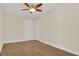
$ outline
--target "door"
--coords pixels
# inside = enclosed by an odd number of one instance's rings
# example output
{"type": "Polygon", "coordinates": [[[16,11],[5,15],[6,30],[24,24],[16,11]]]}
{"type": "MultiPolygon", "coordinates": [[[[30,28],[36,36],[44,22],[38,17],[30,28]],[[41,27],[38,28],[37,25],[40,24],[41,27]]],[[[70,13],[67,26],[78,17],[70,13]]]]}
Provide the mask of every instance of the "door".
{"type": "Polygon", "coordinates": [[[32,40],[33,38],[33,20],[26,20],[25,25],[25,39],[28,40],[32,40]]]}

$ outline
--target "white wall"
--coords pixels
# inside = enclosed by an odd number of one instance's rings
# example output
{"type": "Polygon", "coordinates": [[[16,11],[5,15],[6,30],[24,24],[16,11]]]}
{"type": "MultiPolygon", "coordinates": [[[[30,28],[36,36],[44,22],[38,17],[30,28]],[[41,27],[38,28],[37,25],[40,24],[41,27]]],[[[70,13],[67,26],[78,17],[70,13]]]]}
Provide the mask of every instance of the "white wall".
{"type": "Polygon", "coordinates": [[[60,48],[68,51],[79,55],[79,45],[78,47],[79,43],[79,4],[65,4],[61,6],[56,8],[56,10],[55,10],[50,13],[48,13],[48,14],[43,16],[36,20],[36,25],[38,24],[40,29],[40,31],[39,31],[37,26],[36,26],[37,32],[36,33],[38,34],[36,34],[39,40],[51,45],[54,45],[60,47],[60,48]],[[38,36],[39,32],[41,34],[38,36]],[[40,25],[39,23],[40,21],[40,25]],[[40,35],[40,39],[39,37],[40,35]]]}
{"type": "Polygon", "coordinates": [[[4,38],[5,36],[4,40],[4,44],[5,43],[17,42],[22,41],[26,41],[30,39],[32,39],[32,32],[31,34],[32,30],[32,28],[31,30],[33,20],[28,19],[18,15],[11,15],[5,14],[5,23],[4,21],[5,25],[4,30],[5,28],[4,33],[4,38]],[[31,24],[31,25],[30,26],[30,24],[31,24]]]}
{"type": "Polygon", "coordinates": [[[1,49],[3,45],[3,12],[0,4],[0,51],[1,53],[1,49]]]}

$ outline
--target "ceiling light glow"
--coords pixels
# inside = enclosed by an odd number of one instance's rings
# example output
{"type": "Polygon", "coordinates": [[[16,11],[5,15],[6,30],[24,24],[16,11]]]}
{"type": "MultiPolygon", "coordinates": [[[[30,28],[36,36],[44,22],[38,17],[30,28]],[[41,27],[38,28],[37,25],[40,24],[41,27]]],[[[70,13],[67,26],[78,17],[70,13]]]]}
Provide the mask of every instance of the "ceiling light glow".
{"type": "Polygon", "coordinates": [[[28,10],[31,12],[35,12],[36,11],[35,8],[32,8],[28,10]]]}

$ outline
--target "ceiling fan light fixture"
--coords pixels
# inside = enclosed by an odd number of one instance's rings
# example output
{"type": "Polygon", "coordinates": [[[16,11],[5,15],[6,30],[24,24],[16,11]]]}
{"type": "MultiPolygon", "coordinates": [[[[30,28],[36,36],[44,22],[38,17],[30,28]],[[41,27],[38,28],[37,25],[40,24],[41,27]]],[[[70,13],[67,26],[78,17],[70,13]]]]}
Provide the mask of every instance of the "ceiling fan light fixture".
{"type": "Polygon", "coordinates": [[[42,11],[39,7],[43,6],[42,5],[42,3],[36,4],[38,5],[32,5],[34,4],[31,5],[27,3],[23,3],[29,8],[27,9],[22,9],[23,11],[28,10],[32,13],[35,12],[42,12],[42,11]]]}
{"type": "Polygon", "coordinates": [[[37,10],[34,8],[30,8],[29,11],[31,12],[35,12],[37,10]]]}

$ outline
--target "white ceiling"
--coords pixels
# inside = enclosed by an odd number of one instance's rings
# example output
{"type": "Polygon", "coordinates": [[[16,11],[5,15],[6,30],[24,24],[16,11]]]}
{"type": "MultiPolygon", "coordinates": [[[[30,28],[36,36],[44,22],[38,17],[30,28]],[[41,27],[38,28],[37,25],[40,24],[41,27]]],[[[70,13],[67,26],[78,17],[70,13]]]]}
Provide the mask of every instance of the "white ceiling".
{"type": "Polygon", "coordinates": [[[1,5],[3,6],[4,12],[5,14],[16,15],[22,16],[28,18],[33,19],[45,14],[48,12],[49,12],[55,8],[56,7],[60,5],[61,4],[55,3],[43,3],[43,6],[40,8],[44,11],[42,12],[36,12],[31,14],[29,11],[24,11],[20,10],[26,8],[26,6],[22,3],[2,3],[1,5]]]}

